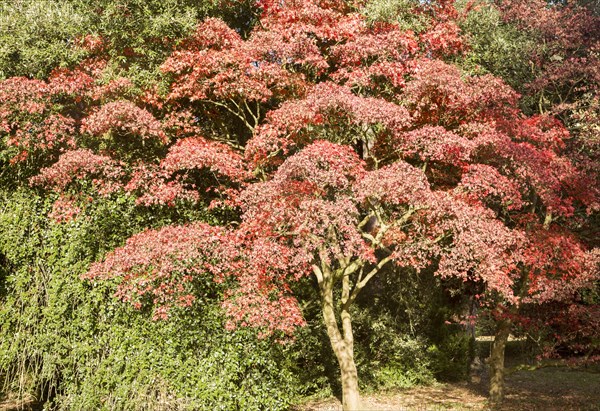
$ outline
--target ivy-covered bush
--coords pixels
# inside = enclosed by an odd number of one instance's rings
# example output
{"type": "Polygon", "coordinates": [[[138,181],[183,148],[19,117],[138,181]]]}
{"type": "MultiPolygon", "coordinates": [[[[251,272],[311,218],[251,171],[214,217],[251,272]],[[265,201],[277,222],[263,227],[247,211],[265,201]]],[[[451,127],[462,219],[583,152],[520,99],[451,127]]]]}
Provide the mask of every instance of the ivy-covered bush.
{"type": "MultiPolygon", "coordinates": [[[[14,192],[3,192],[0,210],[0,253],[3,262],[0,277],[0,373],[4,378],[3,392],[32,395],[40,401],[49,401],[58,409],[154,410],[163,409],[285,409],[294,396],[296,381],[286,369],[282,368],[284,347],[258,338],[253,330],[226,331],[220,306],[209,298],[198,302],[188,311],[174,311],[167,322],[153,322],[148,312],[140,312],[113,300],[114,287],[110,285],[92,287],[78,278],[90,261],[121,242],[124,237],[136,231],[140,215],[133,202],[125,198],[101,202],[70,222],[61,224],[51,222],[45,217],[52,204],[26,189],[14,192]]],[[[209,280],[204,286],[204,295],[217,297],[221,290],[209,280]]],[[[174,216],[156,215],[157,225],[172,220],[174,216]]]]}

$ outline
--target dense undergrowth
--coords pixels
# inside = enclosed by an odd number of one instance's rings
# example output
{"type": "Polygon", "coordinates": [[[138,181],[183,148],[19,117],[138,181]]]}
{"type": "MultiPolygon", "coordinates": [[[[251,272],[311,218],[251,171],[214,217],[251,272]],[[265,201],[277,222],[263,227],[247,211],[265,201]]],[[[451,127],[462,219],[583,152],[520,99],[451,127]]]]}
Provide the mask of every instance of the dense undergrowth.
{"type": "MultiPolygon", "coordinates": [[[[225,331],[218,304],[209,298],[196,304],[191,311],[178,313],[165,323],[153,322],[147,314],[115,302],[111,287],[92,287],[79,279],[79,275],[91,261],[137,228],[134,206],[128,202],[103,204],[69,224],[54,224],[46,219],[49,203],[30,191],[3,193],[0,230],[3,234],[0,251],[4,262],[1,280],[3,294],[0,315],[0,365],[4,378],[3,393],[31,394],[38,400],[50,400],[58,409],[161,409],[174,407],[178,409],[228,409],[285,408],[291,399],[294,380],[284,366],[283,347],[258,339],[252,330],[225,331]]],[[[204,288],[205,295],[216,297],[221,291],[211,282],[197,285],[204,288]]]]}

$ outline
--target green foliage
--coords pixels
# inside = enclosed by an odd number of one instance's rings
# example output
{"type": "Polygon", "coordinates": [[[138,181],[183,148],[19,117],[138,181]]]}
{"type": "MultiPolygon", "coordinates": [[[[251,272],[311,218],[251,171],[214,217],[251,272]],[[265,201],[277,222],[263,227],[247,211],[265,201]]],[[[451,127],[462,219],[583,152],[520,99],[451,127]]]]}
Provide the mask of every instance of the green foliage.
{"type": "Polygon", "coordinates": [[[432,369],[432,360],[427,349],[427,343],[421,338],[408,335],[396,335],[393,338],[389,335],[385,351],[389,352],[385,361],[379,361],[375,362],[372,372],[372,377],[375,388],[389,389],[394,388],[407,388],[419,385],[427,385],[436,381],[432,369]]]}
{"type": "Polygon", "coordinates": [[[433,383],[436,379],[447,380],[459,380],[465,378],[471,356],[470,337],[462,326],[454,324],[447,324],[448,320],[462,315],[465,311],[465,300],[456,297],[456,285],[442,280],[426,271],[418,275],[410,270],[391,270],[373,283],[359,299],[360,309],[356,311],[355,327],[357,363],[364,365],[365,379],[372,387],[403,388],[414,385],[433,383]]]}
{"type": "Polygon", "coordinates": [[[317,312],[308,313],[307,314],[307,326],[297,330],[295,344],[285,347],[286,368],[297,378],[297,394],[303,397],[323,398],[341,394],[341,387],[339,379],[339,368],[329,342],[326,331],[322,325],[322,319],[317,312]]]}
{"type": "MultiPolygon", "coordinates": [[[[504,21],[499,10],[492,4],[486,1],[480,1],[470,8],[464,19],[460,20],[460,27],[468,42],[470,49],[459,61],[464,70],[472,74],[483,74],[490,73],[503,79],[516,90],[522,92],[526,83],[532,80],[534,75],[530,66],[529,57],[533,48],[537,46],[535,40],[513,25],[504,21]]],[[[468,2],[462,1],[463,11],[468,2]]]]}
{"type": "Polygon", "coordinates": [[[422,14],[413,12],[418,3],[413,0],[369,0],[365,5],[361,11],[367,18],[371,22],[392,22],[400,24],[401,27],[407,30],[412,30],[416,32],[420,32],[426,29],[428,23],[427,18],[422,14]]]}
{"type": "MultiPolygon", "coordinates": [[[[255,334],[247,330],[233,333],[224,330],[218,308],[212,305],[183,316],[176,316],[166,323],[156,323],[140,317],[124,319],[118,318],[110,324],[97,340],[96,354],[88,357],[83,369],[79,386],[74,390],[60,396],[57,400],[60,409],[225,409],[286,409],[293,388],[291,376],[278,366],[278,347],[257,339],[255,334]]],[[[67,384],[66,389],[75,388],[67,384]]]]}
{"type": "Polygon", "coordinates": [[[138,84],[145,83],[155,70],[163,61],[177,43],[191,32],[195,27],[199,18],[206,16],[207,11],[213,7],[213,1],[165,0],[103,0],[99,1],[79,0],[79,7],[84,14],[94,16],[86,33],[93,33],[103,38],[106,44],[105,48],[113,65],[117,65],[123,71],[119,74],[131,78],[138,84]],[[92,13],[96,9],[100,13],[92,13]],[[114,25],[117,20],[120,25],[114,25]]]}
{"type": "Polygon", "coordinates": [[[84,32],[90,25],[90,16],[77,10],[72,3],[58,0],[36,1],[16,0],[0,2],[0,79],[15,76],[43,77],[49,73],[53,68],[73,64],[85,56],[85,51],[73,48],[75,39],[84,32]]]}
{"type": "Polygon", "coordinates": [[[362,372],[361,377],[367,389],[390,388],[406,388],[421,384],[429,384],[434,382],[434,376],[431,371],[431,362],[427,352],[428,341],[417,331],[419,318],[415,318],[415,310],[418,306],[414,305],[410,294],[406,293],[405,287],[410,286],[399,278],[383,278],[383,282],[391,282],[400,287],[380,294],[382,290],[377,291],[377,303],[367,307],[364,300],[356,311],[354,320],[356,344],[355,348],[357,365],[362,372]]]}
{"type": "Polygon", "coordinates": [[[241,25],[240,30],[246,31],[253,20],[252,2],[226,2],[214,0],[48,0],[40,1],[17,0],[0,2],[0,79],[15,76],[46,78],[54,68],[72,66],[91,54],[80,46],[87,35],[102,38],[112,64],[118,66],[121,74],[133,79],[136,84],[147,84],[149,78],[155,77],[155,71],[177,44],[195,28],[198,21],[209,15],[221,16],[231,23],[241,25]]]}
{"type": "MultiPolygon", "coordinates": [[[[45,217],[52,203],[26,189],[13,192],[2,192],[0,214],[0,255],[4,263],[0,272],[0,373],[6,379],[2,391],[32,394],[39,399],[50,400],[59,409],[153,410],[162,409],[285,409],[293,396],[295,381],[289,372],[281,368],[283,347],[269,341],[257,339],[255,330],[225,331],[219,305],[210,297],[220,295],[219,286],[211,280],[196,284],[207,297],[188,310],[175,311],[168,322],[152,322],[148,313],[135,311],[113,299],[114,285],[107,284],[91,286],[80,280],[79,275],[87,270],[87,265],[139,229],[140,219],[147,220],[129,199],[102,200],[86,209],[76,220],[65,224],[53,224],[45,217]]],[[[159,213],[155,221],[159,226],[178,217],[159,213]]]]}
{"type": "Polygon", "coordinates": [[[431,359],[431,372],[438,378],[445,381],[456,381],[466,379],[468,376],[470,360],[474,354],[474,340],[468,335],[463,332],[458,331],[447,335],[439,344],[434,344],[428,347],[428,355],[431,359]]]}
{"type": "Polygon", "coordinates": [[[323,321],[320,304],[316,300],[317,290],[312,286],[312,280],[305,279],[293,285],[294,291],[302,303],[302,309],[307,325],[296,330],[293,344],[284,345],[285,368],[295,375],[297,379],[297,393],[303,397],[324,398],[333,395],[341,395],[341,387],[339,379],[339,366],[331,347],[323,321]]]}

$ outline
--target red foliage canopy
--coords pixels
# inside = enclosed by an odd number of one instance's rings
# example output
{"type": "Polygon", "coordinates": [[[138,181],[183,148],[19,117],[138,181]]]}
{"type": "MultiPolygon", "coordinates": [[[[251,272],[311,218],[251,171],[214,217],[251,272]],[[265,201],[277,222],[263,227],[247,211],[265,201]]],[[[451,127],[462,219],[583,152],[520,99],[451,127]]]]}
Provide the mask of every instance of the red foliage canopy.
{"type": "Polygon", "coordinates": [[[81,195],[79,181],[90,178],[101,195],[133,195],[139,205],[177,206],[183,201],[211,201],[206,189],[231,194],[226,204],[238,206],[240,223],[232,228],[196,223],[141,232],[90,269],[86,279],[119,279],[118,296],[139,306],[143,297],[151,296],[157,317],[164,317],[172,304],[190,305],[194,277],[209,274],[218,282],[229,276],[239,285],[227,293],[224,305],[234,324],[254,325],[287,333],[304,322],[291,290],[291,281],[328,271],[355,279],[350,301],[386,263],[417,269],[435,267],[439,275],[484,283],[490,295],[510,303],[561,298],[598,276],[588,250],[567,227],[574,215],[598,210],[598,185],[562,153],[569,132],[552,116],[525,117],[518,108],[518,95],[497,77],[468,75],[440,58],[463,50],[452,1],[421,5],[419,11],[433,16],[428,29],[418,35],[390,23],[370,24],[344,1],[261,1],[261,19],[246,40],[220,20],[208,18],[161,66],[169,90],[162,94],[157,84],[136,98],[127,79],[106,80],[102,54],[72,70],[60,69],[46,82],[17,78],[0,82],[0,124],[4,147],[17,164],[32,152],[46,155],[31,182],[61,194],[55,214],[60,221],[75,217],[81,195]],[[218,134],[210,123],[226,123],[231,117],[245,125],[247,137],[218,134]],[[142,151],[119,150],[126,143],[143,145],[142,151]],[[198,178],[199,170],[212,178],[198,178]]]}

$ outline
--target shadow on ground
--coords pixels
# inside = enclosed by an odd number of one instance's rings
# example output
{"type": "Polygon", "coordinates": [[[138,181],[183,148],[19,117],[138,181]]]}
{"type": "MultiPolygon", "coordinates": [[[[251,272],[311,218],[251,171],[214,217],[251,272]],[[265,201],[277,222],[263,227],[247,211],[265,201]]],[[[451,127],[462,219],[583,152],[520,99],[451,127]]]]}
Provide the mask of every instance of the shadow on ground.
{"type": "MultiPolygon", "coordinates": [[[[597,369],[581,367],[575,368],[562,365],[539,368],[524,369],[512,372],[506,377],[506,398],[501,411],[532,411],[536,410],[553,411],[600,411],[600,373],[597,369]]],[[[486,391],[486,378],[479,383],[453,383],[414,388],[392,392],[379,393],[362,396],[365,410],[423,411],[428,410],[488,410],[486,391]]],[[[294,408],[298,411],[326,411],[341,410],[340,400],[332,399],[307,403],[294,408]]]]}

